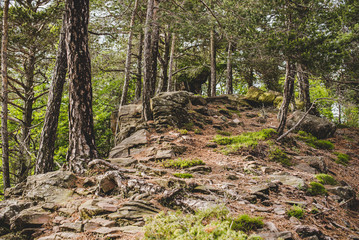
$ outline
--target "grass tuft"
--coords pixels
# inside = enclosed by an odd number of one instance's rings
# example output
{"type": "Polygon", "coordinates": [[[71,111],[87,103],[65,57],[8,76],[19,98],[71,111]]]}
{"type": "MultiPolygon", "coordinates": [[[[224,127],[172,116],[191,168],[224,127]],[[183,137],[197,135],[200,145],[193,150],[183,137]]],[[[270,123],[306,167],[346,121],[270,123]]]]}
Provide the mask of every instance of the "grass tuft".
{"type": "Polygon", "coordinates": [[[311,134],[304,131],[299,131],[298,133],[299,135],[299,139],[304,141],[307,145],[317,149],[330,150],[334,149],[334,144],[331,142],[327,140],[319,140],[315,137],[311,135],[311,134]]]}
{"type": "Polygon", "coordinates": [[[318,181],[322,184],[335,185],[337,184],[337,182],[331,175],[325,174],[318,174],[315,176],[318,181]]]}
{"type": "Polygon", "coordinates": [[[243,215],[241,215],[234,219],[233,220],[232,226],[232,230],[239,231],[250,232],[248,231],[259,229],[257,228],[262,228],[264,225],[262,218],[258,217],[251,217],[245,214],[243,215]]]}
{"type": "Polygon", "coordinates": [[[174,176],[178,178],[183,178],[184,179],[189,178],[193,178],[193,175],[189,173],[173,173],[174,176]]]}
{"type": "Polygon", "coordinates": [[[287,155],[285,152],[280,149],[276,147],[274,149],[270,150],[269,155],[270,162],[271,161],[273,161],[281,163],[284,166],[291,166],[291,160],[287,155]]]}
{"type": "Polygon", "coordinates": [[[334,152],[335,155],[337,155],[337,160],[335,161],[336,163],[341,164],[345,166],[347,166],[350,160],[350,156],[346,154],[337,152],[334,152]]]}
{"type": "Polygon", "coordinates": [[[321,183],[315,182],[311,182],[309,185],[311,186],[307,189],[307,193],[312,196],[322,195],[326,195],[327,194],[327,190],[325,188],[321,183]]]}
{"type": "Polygon", "coordinates": [[[168,160],[163,162],[162,165],[166,168],[171,168],[182,169],[191,167],[201,165],[205,165],[205,164],[202,160],[197,158],[193,159],[183,159],[179,158],[175,160],[168,160]]]}
{"type": "Polygon", "coordinates": [[[286,210],[288,211],[286,212],[289,217],[293,217],[292,216],[296,218],[300,219],[304,217],[305,211],[301,206],[294,205],[294,207],[293,205],[290,209],[286,210]]]}

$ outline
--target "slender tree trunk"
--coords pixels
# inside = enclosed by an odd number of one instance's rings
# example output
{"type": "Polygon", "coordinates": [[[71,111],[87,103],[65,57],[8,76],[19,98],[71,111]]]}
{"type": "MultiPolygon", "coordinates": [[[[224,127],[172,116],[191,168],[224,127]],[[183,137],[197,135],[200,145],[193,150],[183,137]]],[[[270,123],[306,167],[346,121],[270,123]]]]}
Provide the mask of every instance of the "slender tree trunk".
{"type": "Polygon", "coordinates": [[[139,46],[137,60],[137,77],[135,93],[135,98],[136,100],[140,100],[141,96],[142,87],[142,64],[143,46],[144,36],[142,32],[141,31],[139,42],[139,46]]]}
{"type": "Polygon", "coordinates": [[[145,25],[144,54],[144,70],[143,91],[142,100],[143,104],[142,117],[144,121],[147,121],[152,120],[152,112],[150,107],[151,89],[151,81],[153,64],[152,63],[152,58],[151,39],[152,33],[151,24],[153,17],[154,0],[148,0],[147,7],[146,21],[145,25]]]}
{"type": "Polygon", "coordinates": [[[152,57],[151,82],[151,88],[150,95],[152,98],[155,94],[157,79],[158,52],[159,46],[159,25],[157,19],[158,18],[157,13],[159,4],[159,0],[154,0],[153,16],[152,27],[151,45],[152,53],[152,57]]]}
{"type": "Polygon", "coordinates": [[[138,4],[138,0],[135,0],[134,8],[132,13],[130,25],[130,30],[128,40],[127,50],[127,54],[125,66],[125,78],[123,86],[122,96],[120,102],[120,107],[126,104],[127,102],[127,97],[129,84],[130,80],[131,68],[131,62],[132,48],[133,28],[135,22],[135,18],[137,13],[138,4]]]}
{"type": "Polygon", "coordinates": [[[60,36],[59,44],[55,66],[53,74],[51,86],[49,92],[47,107],[43,128],[41,133],[40,142],[35,171],[37,175],[38,174],[45,173],[53,170],[53,161],[55,146],[56,137],[56,133],[58,125],[58,120],[60,112],[61,100],[63,91],[63,87],[65,82],[67,69],[67,59],[65,39],[65,28],[66,30],[65,21],[66,17],[64,13],[63,17],[62,30],[60,36]]]}
{"type": "Polygon", "coordinates": [[[295,65],[290,61],[292,60],[287,60],[286,67],[286,74],[284,86],[283,100],[281,108],[279,114],[280,123],[278,127],[277,131],[279,135],[282,135],[286,124],[287,117],[289,106],[290,103],[293,95],[294,89],[295,69],[295,65]]]}
{"type": "Polygon", "coordinates": [[[69,147],[67,157],[70,170],[76,173],[83,173],[86,169],[89,161],[98,155],[95,144],[95,140],[92,105],[91,65],[88,44],[88,31],[89,9],[89,0],[66,0],[66,42],[69,84],[69,147]]]}
{"type": "Polygon", "coordinates": [[[173,91],[174,87],[173,77],[174,61],[176,37],[175,33],[172,34],[171,51],[170,55],[169,70],[169,74],[167,90],[169,92],[173,91]]]}
{"type": "Polygon", "coordinates": [[[304,103],[305,112],[306,111],[308,111],[312,104],[311,103],[310,95],[309,80],[308,74],[302,64],[297,64],[297,75],[300,88],[300,93],[301,99],[304,103]]]}
{"type": "Polygon", "coordinates": [[[232,62],[232,45],[231,41],[229,41],[228,46],[227,67],[227,75],[226,92],[228,94],[233,94],[233,79],[232,62]]]}
{"type": "Polygon", "coordinates": [[[211,76],[210,81],[211,81],[209,85],[210,85],[210,96],[216,96],[216,57],[215,37],[215,33],[214,29],[212,29],[210,35],[210,49],[211,67],[211,76]]]}
{"type": "Polygon", "coordinates": [[[7,61],[7,55],[8,33],[8,20],[9,0],[5,0],[3,10],[3,25],[2,34],[1,57],[1,64],[2,86],[2,105],[1,124],[2,146],[2,158],[3,182],[4,190],[10,187],[9,164],[9,151],[8,128],[7,124],[8,118],[8,94],[7,61]]]}
{"type": "Polygon", "coordinates": [[[161,58],[162,72],[162,80],[161,80],[158,88],[158,92],[166,92],[168,84],[168,69],[170,57],[171,38],[171,35],[168,31],[165,35],[164,44],[164,51],[163,58],[161,58]]]}

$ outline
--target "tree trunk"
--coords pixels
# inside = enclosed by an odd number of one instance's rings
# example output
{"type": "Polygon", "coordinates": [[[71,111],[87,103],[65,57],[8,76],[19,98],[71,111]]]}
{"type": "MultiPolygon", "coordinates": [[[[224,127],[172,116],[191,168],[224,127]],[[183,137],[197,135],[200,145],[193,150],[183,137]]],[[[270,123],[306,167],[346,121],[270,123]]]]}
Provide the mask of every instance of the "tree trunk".
{"type": "Polygon", "coordinates": [[[83,173],[86,169],[89,161],[98,155],[95,144],[95,139],[93,119],[92,104],[91,66],[88,45],[88,31],[89,9],[89,0],[67,0],[65,5],[67,18],[66,19],[66,42],[69,85],[69,147],[67,157],[70,170],[76,173],[83,173]]]}
{"type": "Polygon", "coordinates": [[[297,64],[297,72],[298,80],[300,88],[300,93],[301,99],[304,103],[304,110],[307,111],[308,111],[311,106],[310,94],[309,81],[308,73],[305,70],[304,66],[301,64],[297,64]]]}
{"type": "Polygon", "coordinates": [[[2,86],[2,105],[1,124],[2,146],[2,160],[3,182],[4,190],[10,187],[9,163],[9,151],[8,128],[7,124],[8,118],[8,94],[7,61],[7,55],[8,33],[8,20],[9,0],[5,0],[3,10],[3,25],[2,34],[1,57],[1,64],[2,86]]]}
{"type": "Polygon", "coordinates": [[[211,72],[210,85],[210,96],[216,96],[216,57],[215,38],[215,33],[214,29],[212,29],[210,35],[210,48],[211,72]]]}
{"type": "Polygon", "coordinates": [[[174,87],[173,77],[174,61],[176,37],[175,33],[173,33],[172,36],[171,51],[170,55],[169,70],[169,74],[167,90],[169,92],[173,91],[174,87]]]}
{"type": "Polygon", "coordinates": [[[135,21],[136,13],[137,15],[138,0],[135,0],[134,8],[132,13],[130,25],[130,30],[128,40],[127,50],[127,54],[125,66],[125,78],[123,86],[122,96],[120,102],[120,107],[126,104],[127,102],[127,97],[129,84],[130,80],[131,68],[131,62],[132,48],[133,28],[135,21]]]}
{"type": "Polygon", "coordinates": [[[65,82],[67,69],[67,59],[65,39],[65,22],[66,16],[64,13],[63,17],[62,30],[60,36],[59,44],[55,66],[51,86],[49,92],[48,100],[47,104],[47,108],[45,116],[43,128],[41,133],[40,142],[35,171],[36,175],[37,174],[45,173],[53,170],[53,161],[55,146],[56,137],[56,133],[58,125],[58,120],[60,112],[61,100],[63,91],[63,87],[65,82]]]}
{"type": "Polygon", "coordinates": [[[227,67],[227,75],[226,92],[228,94],[233,94],[233,79],[232,62],[232,45],[231,41],[229,41],[228,46],[227,67]]]}
{"type": "Polygon", "coordinates": [[[141,96],[142,87],[142,62],[143,46],[144,36],[142,32],[140,33],[139,46],[137,60],[137,77],[135,93],[135,98],[136,100],[140,100],[141,96]]]}
{"type": "Polygon", "coordinates": [[[156,85],[157,81],[157,68],[158,62],[157,57],[158,59],[159,39],[159,24],[157,20],[157,14],[159,2],[159,0],[154,0],[154,2],[152,28],[153,29],[151,39],[152,59],[151,80],[151,84],[150,95],[152,98],[155,94],[156,85]]]}
{"type": "Polygon", "coordinates": [[[143,91],[142,100],[143,104],[142,117],[144,121],[147,121],[152,120],[152,112],[150,107],[151,89],[152,65],[153,67],[152,60],[151,38],[152,34],[151,24],[153,17],[154,0],[148,0],[147,7],[146,21],[145,25],[144,54],[144,70],[143,91]]]}
{"type": "Polygon", "coordinates": [[[286,73],[284,87],[283,100],[279,114],[280,123],[278,127],[277,131],[279,135],[282,135],[286,124],[287,117],[289,106],[290,103],[293,95],[294,88],[295,70],[295,65],[290,61],[292,60],[287,60],[286,67],[286,73]]]}
{"type": "Polygon", "coordinates": [[[166,34],[165,32],[164,47],[164,51],[163,58],[161,58],[162,72],[162,80],[161,80],[158,88],[158,92],[166,92],[168,84],[168,69],[170,58],[171,37],[171,35],[168,31],[166,34]]]}

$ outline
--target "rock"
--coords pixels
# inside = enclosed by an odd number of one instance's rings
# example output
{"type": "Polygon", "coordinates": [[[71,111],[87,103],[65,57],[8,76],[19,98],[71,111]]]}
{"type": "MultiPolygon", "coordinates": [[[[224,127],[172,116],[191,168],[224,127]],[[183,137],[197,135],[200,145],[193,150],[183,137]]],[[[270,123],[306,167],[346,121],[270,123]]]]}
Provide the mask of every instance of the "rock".
{"type": "Polygon", "coordinates": [[[17,215],[23,210],[29,208],[33,205],[33,202],[31,202],[23,200],[9,199],[11,200],[0,201],[0,226],[9,226],[10,224],[10,219],[17,215]]]}
{"type": "Polygon", "coordinates": [[[273,209],[273,210],[275,214],[280,215],[285,215],[286,213],[286,209],[282,206],[278,206],[273,209]]]}
{"type": "Polygon", "coordinates": [[[227,179],[232,180],[238,180],[239,178],[239,177],[233,174],[231,174],[227,176],[227,179]]]}
{"type": "MultiPolygon", "coordinates": [[[[125,139],[113,148],[110,153],[109,156],[110,159],[117,158],[126,158],[132,155],[131,150],[131,149],[136,149],[135,147],[142,146],[148,143],[147,137],[148,133],[148,131],[144,129],[141,129],[133,134],[129,137],[125,139]]],[[[134,153],[135,151],[136,150],[132,150],[134,153]]]]}
{"type": "Polygon", "coordinates": [[[170,150],[158,150],[155,157],[158,161],[159,160],[170,159],[175,157],[175,154],[173,150],[169,149],[170,150]]]}
{"type": "Polygon", "coordinates": [[[259,192],[264,194],[269,195],[269,185],[265,184],[263,185],[259,185],[253,186],[249,188],[251,194],[255,194],[259,192]]]}
{"type": "Polygon", "coordinates": [[[113,159],[109,159],[109,161],[113,164],[115,164],[121,167],[129,167],[134,165],[138,163],[138,160],[131,158],[115,158],[113,159]]]}
{"type": "Polygon", "coordinates": [[[300,225],[295,227],[295,231],[297,232],[299,236],[303,238],[307,237],[316,236],[318,237],[323,235],[322,233],[317,227],[313,226],[304,225],[300,225]]]}
{"type": "Polygon", "coordinates": [[[288,175],[280,175],[274,174],[276,175],[270,175],[269,178],[271,181],[275,180],[279,181],[284,184],[287,185],[299,188],[303,187],[305,184],[304,180],[300,178],[294,176],[288,175]]]}
{"type": "Polygon", "coordinates": [[[113,212],[117,210],[117,207],[103,200],[102,201],[94,199],[90,199],[92,200],[87,200],[86,202],[80,205],[79,209],[80,215],[82,219],[90,219],[94,216],[95,216],[106,213],[113,212]]]}
{"type": "Polygon", "coordinates": [[[308,173],[313,174],[317,173],[316,172],[316,169],[313,168],[306,163],[301,163],[295,166],[295,168],[299,171],[308,173]]]}
{"type": "Polygon", "coordinates": [[[315,169],[320,173],[326,173],[327,171],[327,166],[323,158],[324,157],[318,156],[297,156],[296,159],[304,162],[308,164],[309,164],[309,166],[315,169]]]}
{"type": "Polygon", "coordinates": [[[294,238],[293,239],[293,235],[292,233],[288,231],[286,231],[278,233],[278,239],[289,240],[293,240],[294,238]]]}
{"type": "Polygon", "coordinates": [[[336,186],[334,187],[328,187],[327,190],[329,192],[339,196],[340,197],[345,200],[348,200],[352,198],[355,199],[356,195],[356,193],[353,188],[352,188],[349,186],[336,186]]]}
{"type": "Polygon", "coordinates": [[[278,230],[274,223],[272,222],[266,222],[265,224],[266,228],[272,232],[278,232],[278,230]]]}
{"type": "Polygon", "coordinates": [[[191,167],[186,170],[190,172],[205,173],[212,172],[212,168],[208,166],[193,166],[195,167],[191,167]]]}
{"type": "Polygon", "coordinates": [[[245,98],[245,99],[251,101],[257,102],[259,97],[264,93],[264,91],[256,87],[252,86],[248,89],[247,95],[246,93],[245,98]]]}
{"type": "Polygon", "coordinates": [[[292,217],[289,218],[289,221],[295,225],[300,225],[301,223],[297,218],[292,216],[292,217]]]}
{"type": "Polygon", "coordinates": [[[287,231],[288,232],[282,232],[278,233],[272,232],[264,232],[258,233],[259,236],[266,240],[276,240],[280,239],[287,240],[292,240],[294,239],[292,233],[287,231]]]}
{"type": "Polygon", "coordinates": [[[60,208],[59,210],[58,208],[58,213],[65,216],[69,217],[76,212],[76,209],[72,208],[60,208]]]}
{"type": "Polygon", "coordinates": [[[49,240],[66,239],[80,239],[81,235],[79,233],[67,232],[58,232],[51,235],[39,238],[38,240],[49,240]]]}
{"type": "Polygon", "coordinates": [[[119,227],[118,229],[123,232],[126,233],[134,234],[137,233],[143,232],[143,228],[142,227],[134,226],[125,226],[123,227],[119,227]]]}
{"type": "Polygon", "coordinates": [[[208,142],[210,143],[206,144],[206,147],[212,148],[216,148],[219,146],[217,144],[213,142],[208,142]]]}
{"type": "Polygon", "coordinates": [[[138,164],[136,167],[136,169],[147,174],[152,175],[158,176],[162,176],[168,173],[167,172],[167,171],[160,169],[155,168],[147,166],[143,164],[138,164]]]}
{"type": "MultiPolygon", "coordinates": [[[[308,114],[301,124],[297,128],[298,130],[302,130],[311,134],[319,139],[321,139],[328,138],[333,136],[336,130],[336,128],[335,124],[326,119],[322,118],[312,115],[308,114]]],[[[292,116],[288,121],[288,125],[287,123],[288,129],[292,127],[303,117],[305,113],[300,111],[295,111],[292,116]]]]}
{"type": "Polygon", "coordinates": [[[200,96],[192,95],[190,95],[190,101],[192,105],[197,106],[205,106],[207,103],[206,99],[200,96]]]}
{"type": "Polygon", "coordinates": [[[17,215],[10,220],[11,228],[13,230],[20,230],[29,227],[39,227],[50,222],[51,220],[50,213],[45,211],[40,207],[32,207],[22,211],[17,215]]]}
{"type": "Polygon", "coordinates": [[[82,229],[83,225],[81,221],[77,221],[75,222],[66,222],[62,224],[59,228],[62,232],[63,231],[78,232],[82,232],[82,229]]]}

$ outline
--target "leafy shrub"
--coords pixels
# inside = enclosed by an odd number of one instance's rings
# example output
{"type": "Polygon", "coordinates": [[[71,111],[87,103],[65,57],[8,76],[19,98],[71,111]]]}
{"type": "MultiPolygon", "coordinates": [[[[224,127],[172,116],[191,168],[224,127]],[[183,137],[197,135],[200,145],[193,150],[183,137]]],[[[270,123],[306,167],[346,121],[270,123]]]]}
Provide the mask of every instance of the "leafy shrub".
{"type": "Polygon", "coordinates": [[[175,173],[173,174],[175,177],[182,178],[193,178],[193,175],[189,173],[175,173]]]}
{"type": "Polygon", "coordinates": [[[261,131],[255,132],[247,132],[240,135],[228,137],[222,136],[217,135],[214,139],[214,143],[215,142],[220,145],[226,145],[227,147],[228,148],[224,150],[224,153],[230,153],[238,151],[240,148],[245,147],[254,147],[258,145],[258,141],[267,139],[277,132],[273,129],[262,129],[261,131]]]}
{"type": "Polygon", "coordinates": [[[327,192],[324,186],[321,184],[317,182],[312,182],[309,184],[310,186],[307,190],[307,192],[308,194],[313,196],[322,195],[326,195],[327,193],[327,192]]]}
{"type": "Polygon", "coordinates": [[[234,219],[233,220],[232,226],[232,230],[239,231],[250,232],[248,231],[259,229],[257,228],[262,228],[264,224],[261,217],[251,217],[245,214],[246,215],[241,215],[234,219]]]}
{"type": "Polygon", "coordinates": [[[337,183],[337,182],[331,175],[325,174],[317,174],[315,177],[318,179],[319,183],[323,184],[336,185],[337,183]]]}
{"type": "Polygon", "coordinates": [[[273,161],[281,163],[284,166],[291,166],[291,160],[287,155],[285,152],[280,149],[276,147],[277,148],[273,148],[275,149],[270,150],[269,157],[270,161],[273,161]]]}
{"type": "Polygon", "coordinates": [[[296,218],[300,219],[304,217],[305,211],[301,206],[293,205],[290,209],[286,210],[288,211],[286,212],[289,217],[293,217],[292,216],[296,218]]]}
{"type": "Polygon", "coordinates": [[[216,130],[217,134],[224,136],[231,136],[231,133],[226,131],[218,130],[217,131],[216,130]]]}
{"type": "Polygon", "coordinates": [[[170,240],[176,239],[187,240],[193,239],[200,240],[214,239],[223,240],[231,239],[242,240],[259,240],[258,236],[247,236],[245,233],[231,229],[232,219],[228,217],[229,212],[227,208],[223,207],[215,207],[217,208],[208,209],[203,211],[199,211],[194,214],[184,214],[179,211],[175,212],[159,213],[158,215],[146,219],[144,238],[146,240],[155,240],[153,239],[170,240]]]}
{"type": "Polygon", "coordinates": [[[350,156],[346,154],[337,152],[333,153],[336,155],[337,155],[337,160],[335,162],[339,164],[341,164],[345,166],[347,166],[347,164],[348,164],[350,160],[350,156]]]}
{"type": "Polygon", "coordinates": [[[194,166],[201,165],[205,165],[205,163],[200,159],[194,158],[196,159],[183,159],[179,158],[175,160],[168,160],[164,162],[163,161],[163,166],[167,168],[174,168],[179,169],[188,168],[194,166]]]}
{"type": "Polygon", "coordinates": [[[334,149],[334,144],[327,140],[319,140],[315,137],[313,136],[309,133],[303,131],[299,131],[298,133],[299,135],[299,139],[303,140],[307,145],[317,149],[330,150],[334,149]]]}

